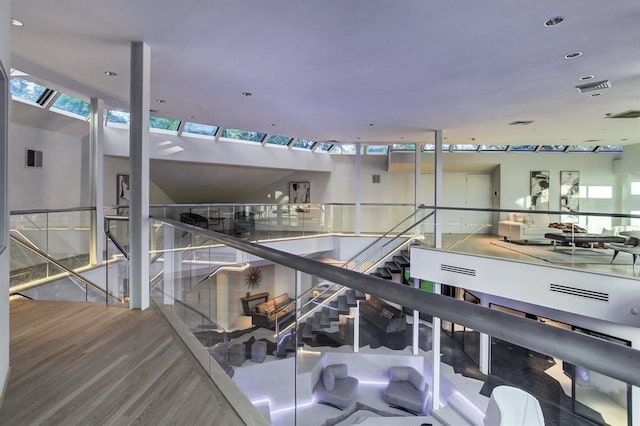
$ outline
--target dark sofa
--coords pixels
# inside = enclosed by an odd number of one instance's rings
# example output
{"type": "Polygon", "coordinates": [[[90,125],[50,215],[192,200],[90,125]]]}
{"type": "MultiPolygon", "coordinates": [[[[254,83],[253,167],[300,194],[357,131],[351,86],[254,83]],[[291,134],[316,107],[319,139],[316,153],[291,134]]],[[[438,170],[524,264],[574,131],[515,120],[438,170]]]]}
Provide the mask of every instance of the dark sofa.
{"type": "Polygon", "coordinates": [[[367,300],[360,303],[360,314],[363,317],[377,328],[384,332],[389,333],[406,330],[406,318],[403,312],[395,307],[371,295],[367,300]]]}
{"type": "Polygon", "coordinates": [[[283,324],[286,320],[295,315],[295,304],[292,299],[289,298],[288,293],[284,293],[272,299],[271,299],[254,307],[251,313],[253,326],[275,329],[276,318],[279,324],[283,324]]]}

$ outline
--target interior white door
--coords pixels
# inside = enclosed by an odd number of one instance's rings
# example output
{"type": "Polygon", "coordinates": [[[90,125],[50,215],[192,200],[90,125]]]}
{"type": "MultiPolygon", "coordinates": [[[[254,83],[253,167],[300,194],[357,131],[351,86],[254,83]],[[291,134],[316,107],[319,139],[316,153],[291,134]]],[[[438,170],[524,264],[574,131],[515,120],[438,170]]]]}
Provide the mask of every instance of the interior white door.
{"type": "MultiPolygon", "coordinates": [[[[491,176],[488,174],[466,174],[466,207],[471,208],[491,208],[491,176]]],[[[486,234],[491,232],[491,213],[487,212],[466,212],[464,216],[464,223],[463,232],[470,233],[486,234]]]]}

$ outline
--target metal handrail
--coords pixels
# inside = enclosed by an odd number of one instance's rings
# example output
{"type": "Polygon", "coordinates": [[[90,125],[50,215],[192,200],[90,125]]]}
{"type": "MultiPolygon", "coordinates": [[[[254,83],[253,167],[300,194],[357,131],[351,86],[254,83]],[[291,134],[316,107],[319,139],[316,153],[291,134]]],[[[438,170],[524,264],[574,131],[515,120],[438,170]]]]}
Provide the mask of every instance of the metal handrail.
{"type": "Polygon", "coordinates": [[[10,211],[10,216],[33,214],[38,214],[59,213],[81,211],[95,211],[97,207],[93,206],[94,207],[76,207],[53,209],[40,209],[18,210],[14,210],[10,211]]]}
{"type": "Polygon", "coordinates": [[[630,384],[640,387],[640,369],[627,367],[631,365],[640,365],[640,351],[590,336],[559,328],[445,296],[424,291],[328,264],[232,237],[217,232],[194,227],[171,219],[153,218],[182,230],[199,234],[231,247],[284,266],[382,298],[410,309],[426,313],[462,325],[503,340],[547,354],[601,373],[630,384]]]}
{"type": "Polygon", "coordinates": [[[110,221],[128,221],[128,217],[122,216],[113,216],[109,215],[104,217],[104,232],[107,237],[116,247],[127,260],[129,260],[129,255],[127,251],[119,242],[116,237],[111,234],[110,229],[110,221]]]}
{"type": "MultiPolygon", "coordinates": [[[[61,263],[27,241],[14,235],[10,235],[11,240],[37,255],[38,255],[83,283],[89,287],[105,295],[105,299],[107,303],[110,296],[112,299],[119,300],[114,296],[109,294],[103,289],[92,282],[61,263]]],[[[20,291],[25,289],[34,288],[48,283],[38,283],[30,286],[26,284],[20,285],[20,291]]]]}

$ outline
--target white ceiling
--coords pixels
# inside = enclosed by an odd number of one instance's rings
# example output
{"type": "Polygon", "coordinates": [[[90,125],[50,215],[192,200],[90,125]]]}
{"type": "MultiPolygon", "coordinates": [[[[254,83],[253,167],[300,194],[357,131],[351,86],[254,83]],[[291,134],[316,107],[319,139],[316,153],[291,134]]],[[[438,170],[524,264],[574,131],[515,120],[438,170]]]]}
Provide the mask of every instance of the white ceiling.
{"type": "Polygon", "coordinates": [[[102,97],[111,107],[128,107],[130,41],[144,40],[151,48],[151,107],[160,111],[157,115],[208,123],[311,139],[393,143],[432,142],[432,129],[442,129],[450,143],[519,144],[584,144],[589,140],[599,140],[596,144],[640,144],[640,119],[607,119],[605,114],[640,109],[640,1],[562,0],[512,1],[442,0],[278,0],[193,0],[178,2],[171,0],[11,0],[12,16],[25,22],[22,28],[12,27],[12,66],[83,95],[102,97]],[[594,81],[610,79],[612,87],[595,98],[574,89],[583,75],[595,75],[594,81]],[[564,16],[566,21],[554,27],[543,26],[548,17],[564,16]],[[535,120],[530,126],[508,126],[514,120],[535,120]],[[585,54],[569,61],[563,55],[577,50],[585,54]],[[118,77],[105,77],[105,70],[118,72],[118,77]],[[250,98],[241,95],[245,90],[254,93],[250,98]],[[158,98],[168,101],[162,105],[154,101],[158,98]]]}

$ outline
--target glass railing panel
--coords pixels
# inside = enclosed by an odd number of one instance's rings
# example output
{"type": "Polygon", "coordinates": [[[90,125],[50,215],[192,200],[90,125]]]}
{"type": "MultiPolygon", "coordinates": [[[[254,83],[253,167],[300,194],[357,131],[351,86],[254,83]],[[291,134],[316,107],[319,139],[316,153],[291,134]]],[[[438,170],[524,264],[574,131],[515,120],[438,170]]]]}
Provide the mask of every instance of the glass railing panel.
{"type": "Polygon", "coordinates": [[[105,297],[104,293],[98,291],[88,286],[80,281],[69,276],[65,277],[63,273],[60,273],[61,278],[45,284],[18,291],[19,293],[30,298],[35,300],[64,301],[92,302],[101,303],[105,303],[105,297]]]}

